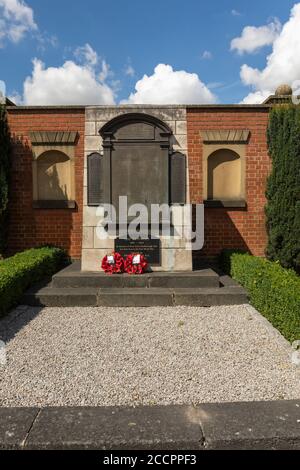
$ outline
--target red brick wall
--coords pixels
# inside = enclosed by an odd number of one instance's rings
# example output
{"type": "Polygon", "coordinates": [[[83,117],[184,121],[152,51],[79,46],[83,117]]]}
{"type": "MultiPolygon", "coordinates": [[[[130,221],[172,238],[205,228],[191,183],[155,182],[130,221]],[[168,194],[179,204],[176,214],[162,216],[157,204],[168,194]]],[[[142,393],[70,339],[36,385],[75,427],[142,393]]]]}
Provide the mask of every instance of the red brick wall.
{"type": "Polygon", "coordinates": [[[247,209],[205,208],[205,245],[199,256],[214,258],[223,248],[240,248],[249,250],[254,255],[263,256],[266,245],[266,236],[264,212],[266,180],[270,170],[270,160],[268,156],[266,136],[266,131],[268,119],[268,108],[240,108],[239,110],[231,108],[187,108],[188,145],[190,176],[191,199],[192,203],[201,203],[203,198],[202,157],[203,144],[200,134],[200,130],[229,129],[249,129],[251,134],[246,153],[246,195],[247,209]]]}
{"type": "Polygon", "coordinates": [[[81,258],[82,228],[83,186],[85,112],[83,108],[73,109],[34,109],[28,110],[15,108],[8,111],[8,117],[13,144],[11,193],[10,198],[10,218],[8,251],[11,253],[46,243],[50,243],[65,248],[73,258],[81,258]],[[28,133],[33,130],[54,131],[78,131],[79,138],[75,151],[75,186],[77,208],[73,210],[66,209],[52,210],[33,209],[32,159],[31,144],[28,133]]]}
{"type": "MultiPolygon", "coordinates": [[[[13,141],[12,176],[12,188],[10,201],[9,252],[15,252],[45,243],[51,243],[66,248],[73,258],[81,258],[82,228],[84,139],[85,114],[84,109],[9,109],[9,123],[13,141]],[[32,159],[31,144],[28,136],[31,130],[63,130],[77,131],[80,135],[75,152],[75,169],[77,210],[38,210],[32,208],[32,159]]],[[[202,144],[200,130],[223,129],[249,129],[251,134],[246,153],[246,193],[247,209],[205,209],[205,245],[200,254],[204,257],[214,257],[224,248],[243,248],[258,256],[263,256],[266,243],[265,221],[264,214],[266,178],[270,170],[270,162],[267,151],[266,130],[268,119],[268,108],[242,108],[238,110],[231,108],[201,108],[187,108],[188,141],[191,199],[192,203],[201,203],[203,191],[202,164],[202,144]]]]}

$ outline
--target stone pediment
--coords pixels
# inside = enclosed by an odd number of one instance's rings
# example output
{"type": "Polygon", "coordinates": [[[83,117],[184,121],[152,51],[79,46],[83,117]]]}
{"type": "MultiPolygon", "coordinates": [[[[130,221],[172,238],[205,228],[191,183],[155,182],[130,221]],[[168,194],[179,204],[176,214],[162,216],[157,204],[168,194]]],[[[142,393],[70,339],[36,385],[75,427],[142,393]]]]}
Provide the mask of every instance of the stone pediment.
{"type": "Polygon", "coordinates": [[[75,145],[78,135],[77,131],[34,131],[29,134],[32,145],[75,145]]]}
{"type": "Polygon", "coordinates": [[[201,131],[200,134],[204,143],[226,143],[228,144],[233,143],[240,144],[247,143],[250,135],[250,131],[246,129],[231,129],[229,130],[209,130],[201,131]]]}
{"type": "Polygon", "coordinates": [[[72,160],[74,157],[74,150],[78,137],[78,132],[74,131],[31,131],[29,135],[33,149],[33,158],[36,159],[44,153],[53,150],[59,151],[65,154],[72,160]]]}

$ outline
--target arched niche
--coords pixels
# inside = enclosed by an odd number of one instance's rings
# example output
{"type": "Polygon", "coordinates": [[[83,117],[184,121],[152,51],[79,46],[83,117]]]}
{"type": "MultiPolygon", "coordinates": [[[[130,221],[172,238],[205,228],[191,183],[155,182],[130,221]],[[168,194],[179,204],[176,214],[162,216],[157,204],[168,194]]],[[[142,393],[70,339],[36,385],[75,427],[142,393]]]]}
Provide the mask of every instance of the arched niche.
{"type": "Polygon", "coordinates": [[[55,207],[57,202],[57,207],[68,207],[68,202],[73,201],[75,197],[73,162],[66,153],[59,150],[54,149],[52,150],[48,150],[40,154],[33,162],[33,198],[37,206],[39,202],[42,208],[47,205],[55,207]]]}
{"type": "Polygon", "coordinates": [[[243,195],[242,186],[242,161],[240,155],[236,152],[230,149],[222,148],[211,153],[208,158],[207,165],[207,200],[234,200],[241,199],[243,195]]]}
{"type": "Polygon", "coordinates": [[[203,158],[202,162],[203,184],[203,199],[207,207],[233,207],[246,208],[246,160],[247,144],[236,142],[225,143],[205,142],[203,146],[203,158]]]}

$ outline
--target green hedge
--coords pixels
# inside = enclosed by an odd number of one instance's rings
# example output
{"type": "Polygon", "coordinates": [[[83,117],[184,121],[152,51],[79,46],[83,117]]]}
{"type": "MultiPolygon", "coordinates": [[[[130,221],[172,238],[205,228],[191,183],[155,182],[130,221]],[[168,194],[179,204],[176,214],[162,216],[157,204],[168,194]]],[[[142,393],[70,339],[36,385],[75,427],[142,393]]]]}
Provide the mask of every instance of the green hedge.
{"type": "Polygon", "coordinates": [[[18,303],[24,291],[37,282],[49,276],[51,276],[67,263],[68,258],[65,252],[59,248],[51,247],[43,247],[25,251],[7,259],[0,261],[0,316],[4,315],[7,311],[18,303]]]}
{"type": "Polygon", "coordinates": [[[222,269],[240,283],[249,292],[251,304],[273,324],[282,334],[287,340],[292,341],[300,339],[300,277],[292,270],[285,269],[280,266],[279,262],[273,262],[246,254],[237,253],[231,250],[227,250],[222,253],[221,262],[222,269]]]}
{"type": "Polygon", "coordinates": [[[245,250],[235,249],[223,249],[221,253],[219,259],[219,263],[221,267],[221,268],[224,272],[225,273],[229,275],[231,274],[231,258],[233,254],[246,254],[245,250]]]}

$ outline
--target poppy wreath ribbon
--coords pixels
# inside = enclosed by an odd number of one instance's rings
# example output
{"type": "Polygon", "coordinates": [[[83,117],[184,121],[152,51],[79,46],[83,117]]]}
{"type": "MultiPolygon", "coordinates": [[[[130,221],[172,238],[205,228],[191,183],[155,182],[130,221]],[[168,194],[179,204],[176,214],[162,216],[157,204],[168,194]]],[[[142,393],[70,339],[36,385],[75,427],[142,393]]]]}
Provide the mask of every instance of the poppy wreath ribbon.
{"type": "Polygon", "coordinates": [[[106,274],[123,273],[124,271],[124,260],[122,256],[118,253],[114,252],[110,255],[107,255],[103,258],[102,263],[102,268],[106,274]]]}
{"type": "Polygon", "coordinates": [[[125,271],[129,274],[143,274],[146,270],[148,266],[148,263],[144,255],[140,254],[136,253],[138,254],[130,254],[126,257],[124,267],[125,271]]]}

